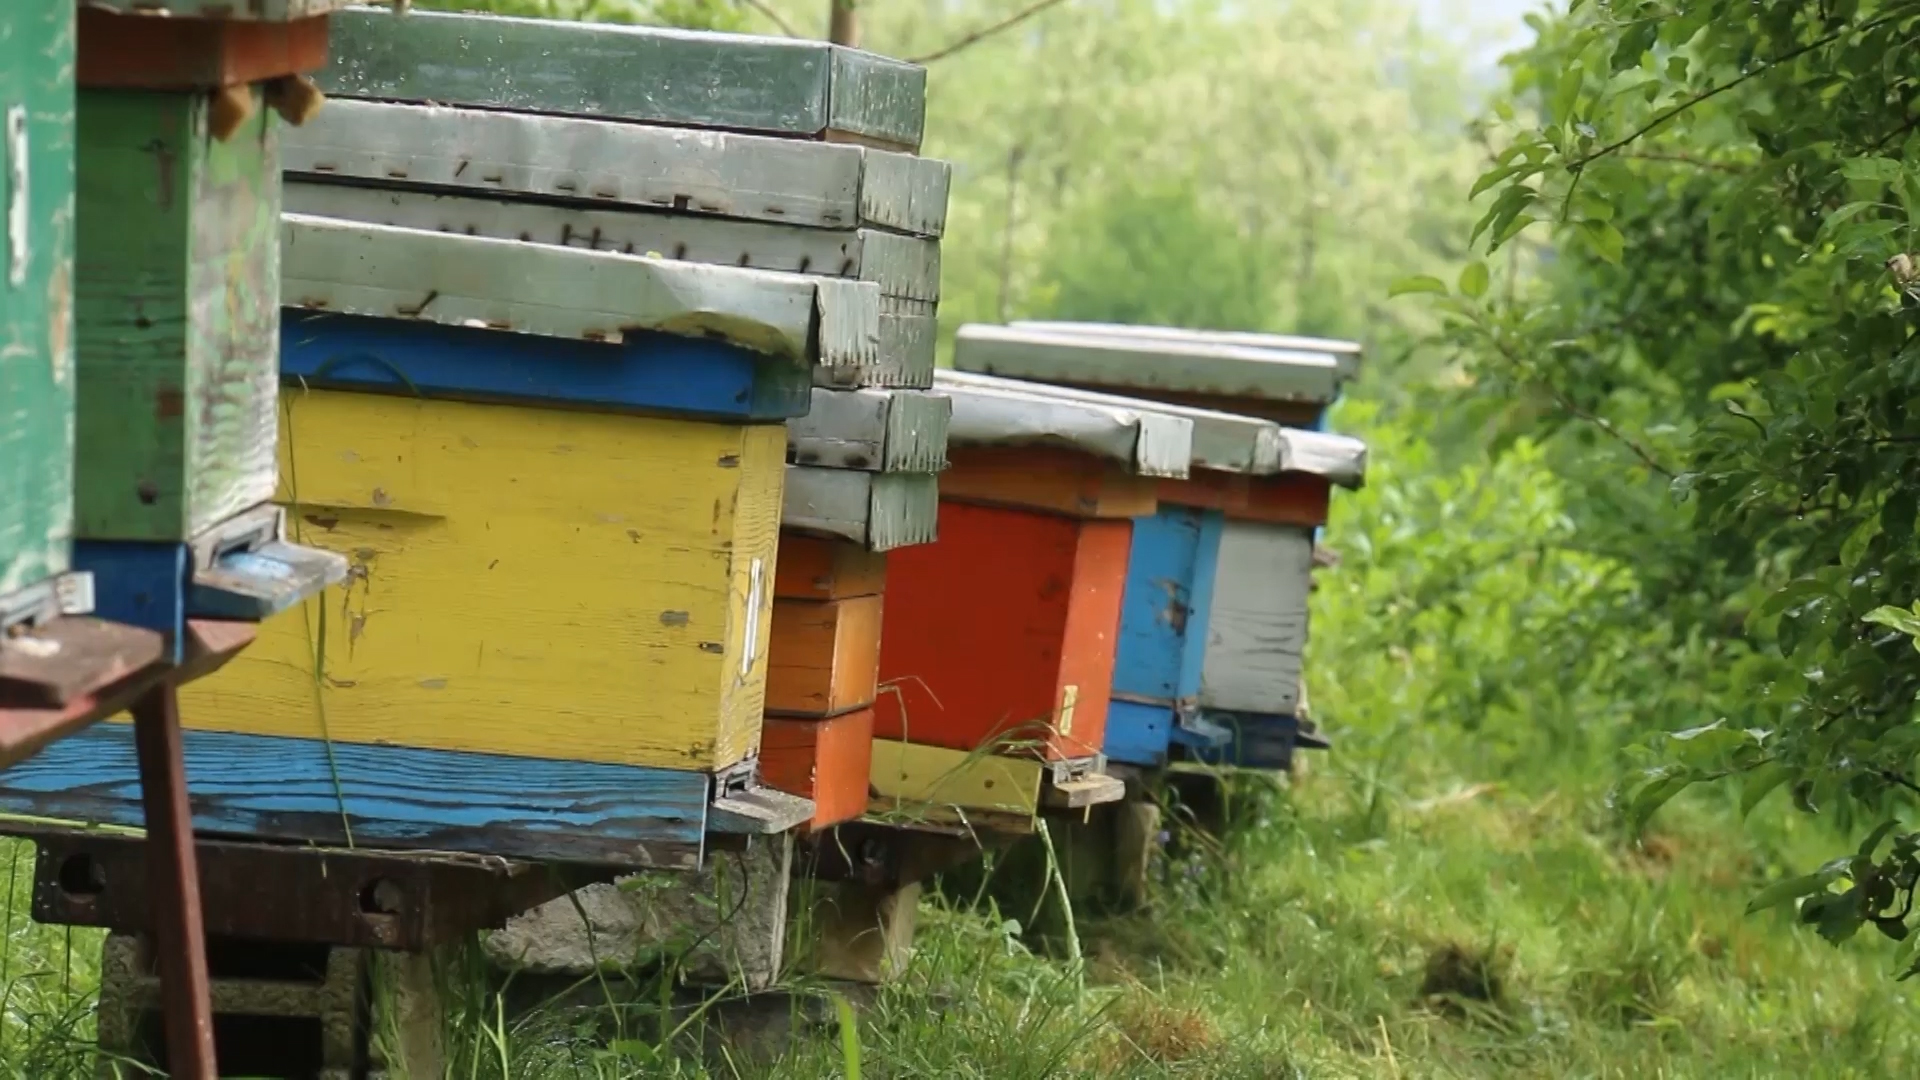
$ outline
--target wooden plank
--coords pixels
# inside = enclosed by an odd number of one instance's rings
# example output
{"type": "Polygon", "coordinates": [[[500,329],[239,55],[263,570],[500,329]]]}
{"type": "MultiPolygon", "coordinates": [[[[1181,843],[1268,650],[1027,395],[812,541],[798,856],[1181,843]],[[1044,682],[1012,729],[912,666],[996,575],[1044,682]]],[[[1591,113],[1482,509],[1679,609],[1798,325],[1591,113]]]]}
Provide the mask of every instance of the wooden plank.
{"type": "Polygon", "coordinates": [[[1083,758],[1099,752],[1112,685],[1131,521],[1087,521],[1021,510],[971,506],[942,501],[938,541],[890,554],[887,615],[882,636],[880,676],[884,689],[876,703],[876,736],[962,750],[989,746],[1061,760],[1083,758]]]}
{"type": "Polygon", "coordinates": [[[286,169],[297,176],[442,189],[491,196],[533,196],[563,203],[650,209],[700,217],[718,217],[824,229],[870,226],[918,237],[938,238],[944,230],[950,171],[945,162],[912,155],[743,134],[612,123],[599,119],[491,111],[444,106],[336,99],[312,121],[286,136],[286,169]]]}
{"type": "Polygon", "coordinates": [[[284,20],[133,18],[90,4],[79,8],[78,82],[82,87],[181,91],[219,89],[319,70],[326,63],[327,23],[323,17],[284,20]]]}
{"type": "Polygon", "coordinates": [[[1302,656],[1307,640],[1312,534],[1303,528],[1229,521],[1222,532],[1212,614],[1209,620],[1200,696],[1202,706],[1209,709],[1275,714],[1292,712],[1298,704],[1302,656]]]}
{"type": "MultiPolygon", "coordinates": [[[[1287,435],[1272,421],[1160,402],[1117,397],[1112,394],[1047,383],[1048,394],[1071,400],[1143,409],[1186,419],[1192,424],[1191,468],[1262,475],[1281,471],[1287,448],[1287,435]]],[[[1007,381],[988,376],[956,371],[941,373],[940,384],[945,391],[960,386],[1004,387],[1007,381]]]]}
{"type": "Polygon", "coordinates": [[[947,467],[946,436],[951,414],[951,399],[935,393],[875,388],[849,391],[815,388],[807,415],[788,421],[788,459],[794,464],[884,472],[938,472],[947,467]]]}
{"type": "Polygon", "coordinates": [[[788,465],[781,521],[783,529],[854,541],[877,553],[930,542],[936,534],[940,481],[932,473],[879,473],[798,465],[788,465]]]}
{"type": "Polygon", "coordinates": [[[1175,708],[1169,704],[1124,700],[1116,696],[1110,703],[1101,751],[1110,761],[1150,768],[1164,766],[1169,759],[1176,726],[1175,708]]]}
{"type": "Polygon", "coordinates": [[[1257,332],[1198,330],[1166,327],[1062,321],[1017,320],[1009,324],[1013,328],[1055,333],[1068,333],[1092,336],[1236,346],[1276,351],[1324,354],[1333,358],[1344,381],[1357,377],[1362,358],[1362,346],[1356,342],[1257,332]]]}
{"type": "Polygon", "coordinates": [[[405,319],[375,318],[288,309],[282,325],[281,377],[293,387],[338,387],[397,394],[594,408],[738,422],[782,419],[803,414],[810,405],[810,380],[806,370],[724,342],[646,331],[623,334],[621,344],[544,337],[405,319]]]}
{"type": "Polygon", "coordinates": [[[77,535],[98,539],[183,540],[270,497],[275,479],[279,178],[276,125],[253,91],[255,111],[225,142],[211,136],[207,95],[94,90],[79,93],[77,277],[78,409],[75,455],[77,535]]]}
{"type": "Polygon", "coordinates": [[[1198,694],[1224,519],[1220,512],[1164,505],[1155,515],[1134,520],[1116,656],[1114,691],[1117,696],[1168,704],[1193,701],[1198,694]]]}
{"type": "Polygon", "coordinates": [[[707,827],[709,832],[737,836],[761,837],[778,836],[806,824],[813,817],[815,809],[811,800],[776,789],[755,785],[717,795],[708,808],[707,827]]]}
{"type": "Polygon", "coordinates": [[[1303,740],[1299,722],[1294,716],[1223,712],[1210,713],[1208,718],[1221,727],[1225,734],[1224,742],[1217,746],[1180,745],[1174,752],[1177,758],[1211,765],[1268,771],[1291,771],[1295,749],[1311,744],[1303,740]]]}
{"type": "Polygon", "coordinates": [[[1135,518],[1156,512],[1159,486],[1168,482],[1130,475],[1090,457],[1054,448],[981,448],[955,448],[949,468],[939,476],[939,492],[942,500],[990,506],[1015,507],[1085,518],[1135,518]]]}
{"type": "Polygon", "coordinates": [[[1324,404],[1338,396],[1340,368],[1337,360],[1325,354],[1248,348],[1241,346],[1106,337],[978,324],[961,327],[955,342],[954,365],[957,370],[1105,388],[1118,392],[1196,391],[1210,394],[1324,404]]]}
{"type": "Polygon", "coordinates": [[[1052,447],[1098,457],[1136,475],[1180,478],[1188,475],[1193,441],[1193,421],[1156,410],[1151,403],[1117,400],[1094,402],[1043,384],[1001,379],[986,381],[936,371],[934,387],[954,401],[947,439],[950,447],[1052,447]]]}
{"type": "Polygon", "coordinates": [[[886,554],[869,551],[864,545],[841,539],[808,536],[783,529],[779,541],[779,555],[774,587],[776,598],[831,600],[859,596],[878,596],[885,592],[886,554]]]}
{"type": "MultiPolygon", "coordinates": [[[[356,845],[632,867],[695,868],[702,850],[709,780],[692,772],[439,751],[188,730],[185,734],[185,760],[195,832],[209,835],[327,845],[356,845]]],[[[143,824],[132,725],[111,721],[85,730],[0,773],[0,813],[136,828],[143,824]]]]}
{"type": "Polygon", "coordinates": [[[282,501],[291,503],[302,541],[350,557],[347,586],[265,623],[259,642],[218,677],[186,688],[185,715],[189,728],[306,737],[328,732],[332,740],[691,770],[717,770],[752,755],[762,716],[784,438],[778,425],[738,426],[346,393],[289,391],[282,501]]]}
{"type": "MultiPolygon", "coordinates": [[[[1185,392],[1173,390],[1133,387],[1125,392],[1157,400],[1215,411],[1234,413],[1271,420],[1291,429],[1314,428],[1324,423],[1326,411],[1330,403],[1290,401],[1271,401],[1245,396],[1185,392]]],[[[1098,390],[1104,388],[1082,383],[1084,388],[1098,390]]]]}
{"type": "Polygon", "coordinates": [[[1225,509],[1230,520],[1312,528],[1327,523],[1330,507],[1330,484],[1318,476],[1296,473],[1251,480],[1244,488],[1244,500],[1225,509]]]}
{"type": "Polygon", "coordinates": [[[57,708],[104,689],[161,660],[162,642],[152,631],[84,616],[65,616],[36,627],[8,628],[0,638],[0,707],[57,708]]]}
{"type": "Polygon", "coordinates": [[[762,730],[760,759],[761,781],[777,789],[813,800],[815,812],[806,828],[816,831],[858,818],[867,809],[872,752],[873,710],[868,708],[825,719],[786,719],[768,716],[762,730]]]}
{"type": "Polygon", "coordinates": [[[934,303],[884,296],[880,299],[878,356],[871,364],[833,368],[815,367],[814,375],[815,386],[839,389],[882,387],[926,389],[932,386],[935,378],[938,329],[934,303]]]}
{"type": "Polygon", "coordinates": [[[803,878],[805,892],[796,897],[796,908],[804,911],[797,926],[806,936],[799,951],[805,971],[820,978],[876,986],[891,982],[904,975],[911,958],[922,886],[919,881],[895,884],[872,884],[861,881],[819,882],[803,878]]]}
{"type": "Polygon", "coordinates": [[[690,262],[869,281],[883,294],[924,301],[938,301],[941,259],[938,242],[867,229],[825,229],[626,209],[599,209],[400,189],[288,180],[285,196],[286,211],[437,232],[513,240],[690,262]]]}
{"type": "Polygon", "coordinates": [[[1031,831],[1031,820],[1038,810],[1046,768],[1035,761],[879,738],[873,742],[868,813],[883,820],[901,823],[957,824],[971,822],[1031,831]]]}
{"type": "Polygon", "coordinates": [[[284,272],[281,295],[286,306],[615,343],[635,329],[720,339],[799,366],[870,364],[878,350],[878,295],[873,286],[761,271],[690,263],[288,214],[283,218],[284,272]]]}
{"type": "Polygon", "coordinates": [[[74,395],[73,363],[74,153],[74,12],[72,3],[0,4],[0,201],[0,356],[0,600],[67,571],[72,534],[74,395]]]}
{"type": "Polygon", "coordinates": [[[333,64],[320,78],[323,89],[340,96],[447,103],[488,108],[595,117],[680,127],[715,128],[814,139],[840,134],[903,151],[918,151],[924,124],[924,68],[816,41],[624,26],[415,11],[400,19],[365,9],[344,11],[333,20],[333,64]]]}
{"type": "Polygon", "coordinates": [[[776,598],[773,607],[766,690],[766,711],[773,716],[814,718],[833,716],[872,706],[876,694],[884,597],[876,595],[825,601],[776,598]]]}

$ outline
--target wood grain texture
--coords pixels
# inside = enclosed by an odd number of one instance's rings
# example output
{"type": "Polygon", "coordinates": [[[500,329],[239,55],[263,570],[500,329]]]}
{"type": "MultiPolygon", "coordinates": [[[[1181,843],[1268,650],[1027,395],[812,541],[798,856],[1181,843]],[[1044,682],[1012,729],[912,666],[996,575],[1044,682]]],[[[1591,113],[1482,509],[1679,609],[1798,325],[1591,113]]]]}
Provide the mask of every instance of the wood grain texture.
{"type": "Polygon", "coordinates": [[[1291,713],[1298,704],[1302,657],[1307,640],[1312,534],[1304,528],[1229,521],[1223,530],[1203,667],[1200,702],[1207,709],[1269,714],[1291,713]]]}
{"type": "Polygon", "coordinates": [[[805,370],[723,342],[652,332],[627,333],[620,344],[560,339],[417,321],[288,310],[282,325],[282,381],[297,386],[357,388],[390,393],[584,407],[732,421],[783,419],[804,413],[810,402],[810,380],[805,370]]]}
{"type": "Polygon", "coordinates": [[[885,295],[932,302],[939,297],[940,255],[938,242],[867,229],[828,229],[631,209],[602,209],[349,184],[292,181],[286,185],[286,211],[430,231],[531,242],[630,255],[658,255],[680,261],[870,281],[885,295]]]}
{"type": "Polygon", "coordinates": [[[1028,832],[1039,806],[1046,768],[1036,761],[906,742],[878,737],[873,741],[868,814],[886,821],[905,823],[923,821],[934,824],[985,823],[997,828],[1011,825],[1028,832]]]}
{"type": "Polygon", "coordinates": [[[930,542],[936,534],[940,480],[932,473],[879,473],[789,464],[781,523],[788,530],[850,540],[877,552],[930,542]]]}
{"type": "Polygon", "coordinates": [[[938,541],[891,553],[880,667],[883,690],[876,704],[876,736],[961,750],[990,746],[1062,760],[1090,756],[1101,746],[1110,691],[1132,522],[1086,521],[1013,509],[974,506],[942,500],[938,541]]]}
{"type": "Polygon", "coordinates": [[[1042,448],[953,448],[949,452],[950,465],[939,479],[941,499],[982,505],[1021,508],[1076,517],[1104,519],[1129,519],[1153,514],[1157,510],[1159,481],[1145,477],[1132,476],[1099,461],[1070,451],[1042,448]]]}
{"type": "Polygon", "coordinates": [[[873,711],[868,708],[825,719],[785,719],[768,716],[762,729],[760,758],[761,782],[777,789],[813,800],[816,812],[806,827],[815,831],[860,817],[867,809],[872,753],[873,711]]]}
{"type": "Polygon", "coordinates": [[[83,87],[182,91],[218,89],[319,70],[326,62],[327,26],[325,19],[308,18],[285,21],[226,19],[201,21],[166,18],[131,18],[94,5],[79,8],[78,83],[83,87]]]}
{"type": "Polygon", "coordinates": [[[872,706],[876,692],[884,597],[875,595],[827,601],[776,598],[773,607],[766,684],[766,711],[773,716],[814,718],[832,716],[872,706]]]}
{"type": "Polygon", "coordinates": [[[0,240],[0,419],[0,598],[66,571],[73,528],[73,441],[75,403],[73,369],[74,150],[76,138],[73,75],[75,41],[73,4],[8,4],[0,10],[0,240]]]}
{"type": "Polygon", "coordinates": [[[425,100],[509,110],[591,116],[681,127],[703,127],[812,138],[842,133],[905,151],[918,151],[924,122],[925,69],[818,41],[416,11],[401,19],[369,10],[348,10],[334,19],[333,63],[320,82],[330,94],[391,100],[425,100]]]}
{"type": "Polygon", "coordinates": [[[676,262],[669,260],[288,214],[282,222],[287,265],[280,298],[290,307],[493,329],[619,344],[631,329],[719,339],[797,365],[855,366],[872,362],[878,351],[878,293],[873,286],[764,271],[676,262]],[[837,310],[848,302],[860,307],[857,315],[837,310]]]}
{"type": "Polygon", "coordinates": [[[746,427],[331,392],[288,391],[283,501],[291,503],[303,542],[345,554],[352,560],[346,587],[267,622],[258,644],[218,677],[187,688],[183,716],[191,728],[298,736],[330,734],[334,740],[698,770],[721,768],[753,752],[763,709],[784,435],[777,425],[746,427]]]}
{"type": "Polygon", "coordinates": [[[939,238],[945,225],[950,168],[940,160],[853,146],[717,131],[606,122],[602,119],[336,98],[314,120],[287,135],[286,170],[310,178],[400,183],[508,197],[529,195],[565,203],[648,208],[688,216],[770,222],[828,230],[870,226],[914,237],[939,238]]]}
{"type": "Polygon", "coordinates": [[[878,354],[871,364],[833,368],[815,367],[814,379],[817,386],[841,389],[868,387],[888,387],[923,389],[931,387],[935,378],[938,330],[934,303],[884,296],[880,297],[878,354]]]}
{"type": "Polygon", "coordinates": [[[796,464],[882,472],[939,472],[947,466],[946,444],[952,401],[937,393],[891,389],[835,390],[816,388],[808,415],[788,421],[788,458],[796,464]]]}
{"type": "Polygon", "coordinates": [[[254,112],[228,140],[215,140],[209,133],[209,99],[201,95],[97,90],[79,94],[77,275],[78,405],[76,460],[77,533],[86,538],[141,540],[182,540],[270,497],[274,486],[279,298],[279,175],[275,118],[254,96],[254,112]]]}
{"type": "MultiPolygon", "coordinates": [[[[373,844],[394,849],[470,853],[543,861],[691,869],[700,862],[709,780],[698,773],[338,743],[330,749],[320,740],[190,731],[185,732],[185,758],[195,832],[212,835],[328,845],[373,844]]],[[[131,724],[110,721],[77,734],[0,773],[0,812],[136,828],[144,824],[131,724]]]]}
{"type": "Polygon", "coordinates": [[[850,541],[805,535],[782,529],[779,542],[779,556],[774,588],[776,598],[831,600],[859,596],[876,596],[884,594],[887,556],[850,541]]]}
{"type": "Polygon", "coordinates": [[[1198,695],[1224,518],[1219,512],[1163,505],[1155,515],[1134,520],[1116,656],[1114,691],[1119,696],[1162,703],[1190,702],[1198,695]]]}

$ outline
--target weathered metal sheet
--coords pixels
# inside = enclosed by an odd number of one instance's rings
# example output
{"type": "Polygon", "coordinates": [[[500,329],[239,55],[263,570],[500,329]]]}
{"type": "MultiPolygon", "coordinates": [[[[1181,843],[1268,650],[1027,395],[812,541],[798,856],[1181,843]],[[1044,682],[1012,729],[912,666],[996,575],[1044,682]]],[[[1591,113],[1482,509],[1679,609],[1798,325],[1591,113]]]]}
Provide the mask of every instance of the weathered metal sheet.
{"type": "Polygon", "coordinates": [[[845,391],[815,388],[808,415],[788,421],[788,460],[795,464],[879,472],[938,472],[946,467],[946,437],[951,415],[951,400],[942,395],[918,391],[875,389],[845,391]]]}
{"type": "MultiPolygon", "coordinates": [[[[1187,419],[1193,427],[1191,467],[1227,472],[1267,475],[1282,471],[1287,433],[1273,421],[1177,405],[1126,398],[1093,391],[1047,385],[1046,391],[1063,399],[1130,408],[1187,419]]],[[[941,373],[941,387],[977,385],[990,388],[1004,386],[1005,381],[989,376],[955,371],[941,373]]]]}
{"type": "Polygon", "coordinates": [[[630,210],[605,210],[407,190],[292,180],[285,185],[284,207],[287,212],[471,236],[483,236],[700,263],[870,281],[884,294],[928,301],[938,300],[941,258],[937,242],[871,230],[833,230],[630,210]]]}
{"type": "Polygon", "coordinates": [[[924,389],[932,386],[936,364],[938,326],[934,303],[881,295],[879,299],[878,357],[872,364],[837,368],[814,368],[815,387],[842,389],[873,387],[924,389]]]}
{"type": "Polygon", "coordinates": [[[73,81],[75,38],[73,6],[65,2],[0,5],[0,278],[0,600],[68,569],[73,525],[73,440],[74,436],[73,301],[75,107],[73,81]]]}
{"type": "Polygon", "coordinates": [[[1364,441],[1349,436],[1289,428],[1283,428],[1284,448],[1280,471],[1307,473],[1320,476],[1339,486],[1354,489],[1363,486],[1367,461],[1367,447],[1364,441]]]}
{"type": "Polygon", "coordinates": [[[1331,355],[1208,344],[1151,340],[974,324],[960,327],[954,348],[955,369],[998,375],[1123,389],[1179,391],[1286,401],[1331,402],[1338,393],[1340,366],[1331,355]]]}
{"type": "Polygon", "coordinates": [[[934,388],[954,400],[948,436],[949,446],[1055,446],[1097,456],[1137,475],[1185,479],[1191,466],[1195,426],[1190,419],[1161,411],[1154,404],[1118,399],[1103,403],[1046,385],[941,371],[935,374],[934,388]]]}
{"type": "Polygon", "coordinates": [[[321,16],[347,8],[365,0],[78,0],[85,6],[126,14],[181,18],[284,22],[321,16]]]}
{"type": "Polygon", "coordinates": [[[857,470],[788,465],[781,523],[784,529],[847,539],[878,552],[933,542],[936,537],[938,513],[938,477],[930,473],[876,473],[857,470]]]}
{"type": "Polygon", "coordinates": [[[1017,320],[1009,324],[1013,328],[1097,336],[1235,346],[1286,352],[1323,354],[1335,358],[1343,381],[1356,377],[1362,361],[1363,348],[1359,343],[1339,340],[1256,332],[1196,330],[1169,327],[1063,321],[1017,320]]]}
{"type": "Polygon", "coordinates": [[[281,297],[286,306],[618,343],[626,331],[643,329],[719,339],[801,365],[839,366],[872,363],[878,352],[878,294],[875,286],[763,271],[721,267],[289,214],[283,221],[285,271],[281,297]]]}
{"type": "Polygon", "coordinates": [[[79,94],[78,189],[76,292],[78,407],[76,458],[77,535],[91,540],[183,540],[271,497],[276,477],[280,177],[276,119],[253,92],[253,112],[225,141],[212,137],[209,96],[87,89],[79,94]]]}
{"type": "Polygon", "coordinates": [[[850,137],[901,150],[918,151],[925,119],[925,70],[914,65],[817,41],[465,14],[414,12],[399,18],[371,9],[351,8],[334,17],[334,60],[319,81],[329,94],[390,100],[435,101],[482,107],[755,132],[800,138],[850,137]]]}
{"type": "Polygon", "coordinates": [[[843,144],[815,143],[726,132],[653,127],[582,118],[489,111],[434,105],[339,99],[286,137],[285,163],[288,173],[605,204],[823,228],[881,227],[921,237],[938,237],[944,229],[950,171],[946,162],[843,144]]]}

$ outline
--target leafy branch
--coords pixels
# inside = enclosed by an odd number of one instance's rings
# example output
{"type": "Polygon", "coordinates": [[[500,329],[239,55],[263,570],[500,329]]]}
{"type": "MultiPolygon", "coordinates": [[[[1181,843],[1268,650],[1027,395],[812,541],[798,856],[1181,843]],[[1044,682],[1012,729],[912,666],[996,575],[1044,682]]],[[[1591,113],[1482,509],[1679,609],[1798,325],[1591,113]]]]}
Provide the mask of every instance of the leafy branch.
{"type": "Polygon", "coordinates": [[[970,33],[931,53],[913,59],[909,62],[925,65],[943,59],[1016,26],[1048,9],[1060,4],[1064,0],[1038,0],[1027,7],[1000,21],[970,33]]]}

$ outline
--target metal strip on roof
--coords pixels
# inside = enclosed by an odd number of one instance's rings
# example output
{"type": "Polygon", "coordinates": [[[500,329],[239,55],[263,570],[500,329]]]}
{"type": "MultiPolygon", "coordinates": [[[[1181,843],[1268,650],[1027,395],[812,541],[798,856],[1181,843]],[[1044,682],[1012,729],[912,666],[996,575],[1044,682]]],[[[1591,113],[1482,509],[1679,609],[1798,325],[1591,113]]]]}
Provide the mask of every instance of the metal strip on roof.
{"type": "Polygon", "coordinates": [[[1158,390],[1315,403],[1331,402],[1338,394],[1340,367],[1333,357],[1323,354],[1027,329],[972,323],[959,329],[953,360],[956,370],[1110,388],[1119,394],[1130,388],[1142,391],[1158,390]]]}

